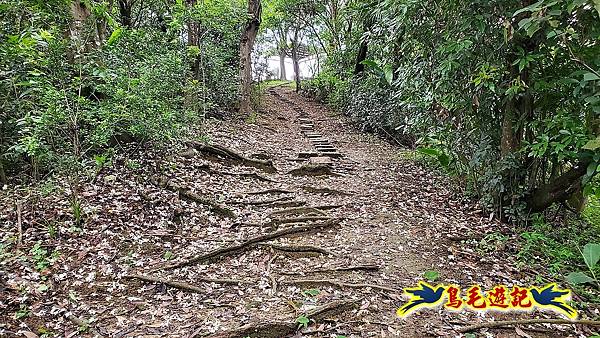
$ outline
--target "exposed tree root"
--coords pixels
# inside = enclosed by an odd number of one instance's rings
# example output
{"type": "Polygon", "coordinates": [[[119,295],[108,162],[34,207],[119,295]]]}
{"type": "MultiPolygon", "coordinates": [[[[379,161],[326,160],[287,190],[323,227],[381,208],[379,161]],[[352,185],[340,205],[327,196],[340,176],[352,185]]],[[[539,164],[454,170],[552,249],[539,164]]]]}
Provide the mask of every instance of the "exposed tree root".
{"type": "Polygon", "coordinates": [[[202,164],[195,167],[195,169],[207,171],[210,174],[229,176],[234,176],[251,178],[257,180],[266,182],[277,183],[276,181],[269,178],[261,175],[257,173],[241,173],[222,171],[211,169],[208,164],[202,164]]]}
{"type": "Polygon", "coordinates": [[[258,191],[246,192],[243,194],[252,195],[271,194],[281,193],[282,194],[289,194],[294,193],[294,191],[283,189],[276,188],[274,189],[269,189],[258,191]]]}
{"type": "Polygon", "coordinates": [[[209,145],[194,141],[186,143],[191,147],[200,152],[212,155],[220,156],[224,158],[233,160],[241,163],[244,165],[250,166],[261,169],[267,172],[273,173],[277,171],[272,162],[264,160],[248,158],[230,149],[217,145],[209,145]]]}
{"type": "Polygon", "coordinates": [[[358,284],[350,283],[340,282],[336,280],[322,279],[305,279],[301,280],[296,280],[280,281],[281,284],[286,284],[290,285],[297,284],[308,284],[306,285],[326,284],[340,287],[345,288],[343,287],[350,288],[367,288],[367,287],[380,290],[394,293],[401,294],[401,291],[388,287],[379,285],[371,284],[366,284],[362,283],[358,284]]]}
{"type": "Polygon", "coordinates": [[[335,272],[358,271],[376,271],[380,269],[380,267],[376,265],[357,265],[359,266],[340,267],[321,269],[312,270],[308,271],[304,271],[301,273],[297,272],[289,273],[286,272],[281,274],[290,275],[295,275],[313,273],[335,272]]]}
{"type": "Polygon", "coordinates": [[[256,173],[241,173],[227,172],[212,170],[209,172],[216,174],[224,175],[233,176],[245,177],[255,179],[261,181],[274,183],[278,182],[267,177],[260,175],[256,173]]]}
{"type": "Polygon", "coordinates": [[[346,205],[342,204],[339,204],[341,205],[329,205],[313,206],[313,208],[320,210],[330,210],[344,207],[346,205]]]}
{"type": "Polygon", "coordinates": [[[330,167],[326,165],[316,164],[307,164],[292,170],[287,173],[294,176],[323,176],[327,175],[336,176],[340,175],[332,172],[330,167]]]}
{"type": "Polygon", "coordinates": [[[231,218],[237,218],[234,212],[227,208],[218,204],[217,202],[211,199],[205,198],[173,183],[169,180],[162,177],[160,178],[151,180],[154,184],[168,190],[179,194],[180,198],[189,200],[193,202],[211,207],[213,211],[217,212],[223,216],[231,218]]]}
{"type": "Polygon", "coordinates": [[[311,213],[320,215],[324,216],[328,215],[326,213],[314,207],[297,207],[295,208],[286,209],[275,211],[274,211],[267,217],[272,218],[274,217],[272,216],[277,216],[295,214],[311,214],[311,213]]]}
{"type": "Polygon", "coordinates": [[[262,243],[258,246],[265,247],[269,247],[275,250],[280,251],[286,252],[309,253],[318,253],[322,254],[336,256],[331,252],[322,248],[311,246],[284,246],[275,244],[267,243],[262,243]]]}
{"type": "MultiPolygon", "coordinates": [[[[294,318],[287,321],[273,322],[264,322],[249,324],[227,332],[218,333],[210,336],[212,338],[230,338],[249,337],[272,338],[277,338],[290,336],[296,332],[298,325],[294,318]]],[[[326,318],[348,311],[352,310],[357,306],[357,301],[333,301],[333,302],[311,310],[305,313],[304,316],[316,322],[322,321],[326,318]]]]}
{"type": "MultiPolygon", "coordinates": [[[[206,288],[202,288],[185,282],[173,281],[164,278],[142,275],[128,275],[123,278],[136,279],[147,282],[152,283],[160,283],[175,288],[189,291],[197,293],[206,293],[206,288]]],[[[201,282],[221,284],[237,285],[242,284],[254,284],[255,282],[244,281],[240,280],[224,279],[214,279],[194,277],[195,281],[201,282]]]]}
{"type": "Polygon", "coordinates": [[[221,206],[215,202],[211,200],[203,198],[196,194],[190,191],[184,190],[180,190],[179,193],[182,198],[201,204],[207,205],[211,207],[214,211],[224,216],[232,218],[236,218],[235,213],[229,209],[221,206]]]}
{"type": "Polygon", "coordinates": [[[332,217],[324,216],[308,216],[304,217],[300,217],[284,219],[276,219],[272,220],[266,224],[264,225],[267,226],[276,226],[284,224],[295,223],[302,223],[306,222],[315,221],[330,220],[331,218],[332,217]]]}
{"type": "Polygon", "coordinates": [[[331,189],[326,187],[320,188],[322,187],[301,186],[300,187],[300,188],[310,193],[329,194],[333,194],[344,195],[349,196],[355,194],[351,192],[339,191],[341,190],[331,189]]]}
{"type": "Polygon", "coordinates": [[[239,244],[217,249],[205,254],[196,256],[185,261],[154,270],[162,270],[178,268],[198,263],[225,257],[235,254],[242,251],[250,249],[255,246],[255,244],[298,233],[331,227],[339,223],[340,219],[329,219],[325,222],[312,224],[304,226],[287,228],[274,232],[248,239],[239,244]]]}
{"type": "Polygon", "coordinates": [[[274,203],[285,201],[288,201],[293,199],[293,197],[287,196],[283,196],[283,197],[261,201],[239,201],[229,202],[232,204],[236,204],[240,205],[240,204],[244,205],[263,206],[270,205],[274,203]]]}
{"type": "Polygon", "coordinates": [[[483,328],[498,328],[515,325],[538,324],[544,323],[551,324],[576,324],[594,326],[600,326],[600,321],[588,320],[579,320],[575,321],[563,319],[526,319],[522,320],[518,320],[496,321],[476,324],[465,327],[455,330],[460,333],[465,333],[483,328]]]}
{"type": "Polygon", "coordinates": [[[283,201],[281,202],[275,202],[271,204],[267,205],[274,208],[283,208],[298,207],[306,205],[306,202],[304,201],[283,201]]]}

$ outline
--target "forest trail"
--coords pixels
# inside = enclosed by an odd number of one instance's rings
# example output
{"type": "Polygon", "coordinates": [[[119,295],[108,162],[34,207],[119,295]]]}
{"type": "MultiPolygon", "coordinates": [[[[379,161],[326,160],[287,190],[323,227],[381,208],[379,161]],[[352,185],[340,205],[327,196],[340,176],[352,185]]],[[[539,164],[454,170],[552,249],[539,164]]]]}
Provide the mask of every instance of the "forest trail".
{"type": "MultiPolygon", "coordinates": [[[[356,130],[344,117],[332,115],[328,110],[299,96],[286,87],[268,90],[256,121],[211,121],[206,129],[211,144],[233,149],[244,157],[226,160],[221,156],[205,156],[202,146],[195,142],[190,149],[165,157],[140,149],[139,169],[127,170],[125,165],[100,173],[95,184],[85,185],[82,193],[91,212],[80,236],[65,233],[54,248],[64,254],[52,268],[51,294],[32,306],[32,314],[41,313],[38,325],[66,333],[76,332],[72,322],[92,319],[89,332],[112,337],[244,337],[256,332],[256,337],[389,337],[457,336],[456,329],[475,321],[490,320],[468,312],[450,314],[442,310],[423,310],[401,321],[394,311],[404,302],[401,289],[414,286],[428,269],[440,272],[440,282],[465,286],[477,283],[487,288],[499,284],[509,284],[529,278],[504,258],[503,247],[480,257],[471,242],[503,227],[470,204],[455,199],[447,180],[403,156],[400,149],[376,137],[356,130]],[[307,318],[314,322],[297,333],[298,321],[307,318]],[[313,161],[317,165],[297,170],[313,161]]],[[[25,221],[50,217],[49,201],[39,201],[39,208],[24,212],[25,221]]],[[[19,267],[10,278],[36,285],[39,275],[29,278],[27,267],[19,267]]]]}

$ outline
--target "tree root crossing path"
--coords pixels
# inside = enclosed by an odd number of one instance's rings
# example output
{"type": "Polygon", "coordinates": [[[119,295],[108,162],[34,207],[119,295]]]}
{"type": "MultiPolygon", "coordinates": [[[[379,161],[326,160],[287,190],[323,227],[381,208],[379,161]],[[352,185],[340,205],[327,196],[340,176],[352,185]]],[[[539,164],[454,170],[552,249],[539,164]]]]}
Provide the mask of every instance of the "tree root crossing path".
{"type": "MultiPolygon", "coordinates": [[[[516,268],[503,247],[481,252],[476,244],[487,234],[503,231],[504,226],[488,217],[476,205],[460,200],[460,192],[452,191],[450,181],[415,159],[415,155],[373,135],[356,130],[349,120],[299,96],[284,87],[268,89],[255,121],[210,121],[203,132],[208,139],[186,142],[166,156],[141,148],[138,166],[117,164],[101,172],[93,183],[82,187],[88,213],[80,235],[64,234],[59,245],[63,255],[52,278],[51,295],[31,311],[46,311],[58,327],[87,326],[86,335],[114,337],[386,337],[460,336],[460,328],[476,323],[515,318],[538,318],[544,314],[487,314],[483,316],[468,311],[451,313],[442,309],[424,309],[405,319],[397,318],[395,310],[404,303],[403,288],[415,286],[427,270],[441,273],[436,283],[457,284],[465,289],[476,283],[487,289],[499,284],[528,284],[531,277],[526,269],[516,268]]],[[[533,324],[516,328],[528,336],[569,336],[578,326],[533,324]]],[[[488,329],[491,336],[515,336],[515,328],[488,329]]],[[[49,206],[41,200],[36,213],[49,212],[49,206]]]]}

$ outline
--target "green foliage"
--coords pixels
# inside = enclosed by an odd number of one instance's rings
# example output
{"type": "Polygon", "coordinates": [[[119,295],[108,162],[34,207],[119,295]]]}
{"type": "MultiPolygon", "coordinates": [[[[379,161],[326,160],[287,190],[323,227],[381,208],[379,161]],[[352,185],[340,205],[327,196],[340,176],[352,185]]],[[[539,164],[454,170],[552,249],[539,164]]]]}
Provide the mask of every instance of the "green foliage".
{"type": "Polygon", "coordinates": [[[442,150],[433,148],[417,148],[417,151],[422,154],[435,157],[440,165],[441,166],[447,170],[450,164],[450,157],[446,154],[442,150]]]}
{"type": "Polygon", "coordinates": [[[477,243],[477,249],[479,252],[486,253],[494,252],[500,250],[505,244],[508,240],[508,236],[498,232],[495,232],[488,234],[477,243]]]}
{"type": "Polygon", "coordinates": [[[48,234],[50,238],[55,239],[57,236],[59,232],[59,231],[58,227],[56,223],[48,223],[46,229],[48,234]]]}
{"type": "Polygon", "coordinates": [[[574,285],[595,282],[600,289],[600,282],[596,276],[595,270],[599,270],[597,264],[600,259],[600,244],[589,243],[586,244],[581,252],[582,257],[585,264],[591,274],[592,277],[590,277],[586,274],[582,272],[571,272],[566,278],[568,282],[574,285]]]}
{"type": "Polygon", "coordinates": [[[19,320],[22,319],[29,317],[31,314],[31,312],[27,306],[28,305],[21,304],[19,309],[15,314],[15,319],[19,320]]]}
{"type": "Polygon", "coordinates": [[[600,255],[600,246],[591,243],[596,242],[600,232],[600,228],[584,224],[579,220],[571,220],[561,226],[549,223],[540,215],[535,215],[534,220],[530,227],[521,233],[520,244],[520,249],[517,255],[518,260],[523,264],[529,265],[533,269],[541,274],[551,274],[554,279],[564,277],[571,284],[575,286],[579,285],[580,294],[586,295],[591,299],[597,299],[598,295],[591,290],[583,288],[585,283],[597,282],[598,268],[598,259],[600,255]],[[577,271],[577,266],[587,270],[587,272],[577,271]]]}
{"type": "Polygon", "coordinates": [[[429,281],[431,282],[435,282],[440,276],[440,273],[436,271],[431,270],[429,271],[424,272],[423,277],[429,281]]]}
{"type": "Polygon", "coordinates": [[[60,255],[58,251],[54,251],[50,254],[46,249],[42,247],[40,240],[30,249],[29,253],[35,265],[35,267],[38,271],[42,271],[46,269],[52,265],[57,260],[60,255]]]}
{"type": "Polygon", "coordinates": [[[373,71],[376,76],[380,78],[382,84],[386,85],[391,86],[393,81],[393,67],[389,64],[382,66],[375,61],[371,60],[365,60],[361,62],[361,63],[369,67],[373,71]]]}
{"type": "Polygon", "coordinates": [[[105,150],[130,142],[151,142],[160,145],[182,135],[189,127],[211,114],[222,114],[233,107],[237,98],[237,70],[240,23],[245,20],[244,5],[241,1],[205,1],[195,4],[151,2],[147,3],[133,2],[132,12],[136,22],[126,22],[116,3],[92,0],[84,2],[82,12],[75,16],[69,2],[60,1],[52,4],[30,0],[18,0],[2,5],[0,25],[0,70],[3,75],[0,79],[0,157],[10,172],[28,173],[38,178],[41,173],[57,169],[76,173],[92,158],[97,170],[109,162],[105,150]],[[181,36],[201,33],[196,40],[184,41],[181,36]],[[191,26],[198,31],[188,32],[191,26]],[[75,23],[75,17],[84,19],[75,23]]]}
{"type": "Polygon", "coordinates": [[[170,251],[166,251],[163,256],[164,259],[167,260],[171,260],[176,256],[170,251]]]}
{"type": "Polygon", "coordinates": [[[320,294],[320,290],[316,289],[307,289],[302,292],[303,295],[308,296],[314,297],[319,295],[320,294]]]}
{"type": "Polygon", "coordinates": [[[420,146],[422,152],[437,159],[438,164],[465,184],[471,195],[479,198],[484,206],[507,220],[520,221],[527,218],[528,198],[535,189],[546,184],[555,184],[558,175],[583,162],[589,170],[582,179],[588,194],[596,193],[588,184],[596,174],[600,158],[597,138],[600,127],[600,45],[596,44],[600,31],[598,11],[584,1],[563,1],[541,0],[523,9],[522,2],[506,1],[495,2],[473,1],[444,2],[434,1],[424,2],[383,0],[358,3],[340,9],[340,20],[323,15],[317,22],[324,25],[324,48],[328,55],[324,71],[316,78],[306,84],[306,93],[346,113],[365,130],[376,132],[411,147],[420,146]],[[368,48],[366,60],[361,62],[365,70],[353,76],[357,52],[365,42],[368,48]],[[347,25],[342,18],[355,18],[360,24],[347,25]]]}
{"type": "Polygon", "coordinates": [[[318,74],[315,78],[303,84],[303,95],[307,96],[319,102],[326,103],[337,109],[343,109],[345,106],[347,83],[336,76],[332,73],[328,72],[323,72],[318,74]]]}
{"type": "Polygon", "coordinates": [[[264,81],[260,84],[262,88],[267,89],[275,87],[286,86],[291,86],[293,83],[289,81],[277,80],[267,80],[269,81],[264,81]]]}
{"type": "Polygon", "coordinates": [[[590,227],[600,229],[600,202],[596,196],[590,196],[584,209],[582,212],[581,217],[588,223],[590,227]]]}
{"type": "Polygon", "coordinates": [[[80,198],[76,195],[72,195],[70,199],[70,203],[71,211],[73,216],[73,220],[75,225],[81,225],[83,221],[83,213],[82,202],[80,198]]]}
{"type": "Polygon", "coordinates": [[[310,322],[310,319],[303,315],[301,316],[300,316],[296,319],[296,323],[298,323],[298,328],[302,328],[302,327],[306,328],[310,322]]]}

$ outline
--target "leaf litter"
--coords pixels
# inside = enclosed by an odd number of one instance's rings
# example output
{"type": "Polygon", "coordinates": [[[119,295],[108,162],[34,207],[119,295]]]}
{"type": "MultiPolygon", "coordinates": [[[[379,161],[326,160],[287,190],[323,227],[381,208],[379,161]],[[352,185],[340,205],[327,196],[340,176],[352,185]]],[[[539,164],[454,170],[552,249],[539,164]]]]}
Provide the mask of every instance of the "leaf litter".
{"type": "MultiPolygon", "coordinates": [[[[453,330],[473,322],[515,318],[506,314],[453,313],[442,310],[424,310],[402,321],[394,313],[404,300],[401,289],[415,285],[427,271],[438,271],[440,283],[454,283],[466,287],[477,282],[487,289],[497,284],[529,285],[533,277],[516,267],[508,246],[485,254],[475,251],[469,240],[495,232],[511,234],[504,224],[488,218],[477,205],[458,199],[449,180],[417,162],[398,156],[399,148],[354,128],[346,118],[327,119],[329,111],[316,103],[308,102],[283,87],[268,96],[255,125],[235,120],[211,121],[204,127],[212,144],[233,149],[247,157],[272,160],[278,172],[273,173],[227,159],[196,154],[182,156],[185,146],[180,144],[161,150],[145,147],[132,148],[120,155],[92,181],[80,185],[84,219],[80,225],[73,220],[66,177],[56,177],[38,186],[16,185],[0,193],[1,258],[0,273],[0,335],[32,337],[42,335],[68,337],[90,336],[123,337],[192,337],[223,336],[249,324],[293,321],[316,308],[341,300],[359,303],[299,328],[293,337],[383,337],[460,336],[453,330]],[[344,156],[333,160],[333,172],[341,175],[317,176],[293,176],[285,174],[309,161],[297,158],[300,153],[314,151],[310,142],[303,137],[294,107],[299,108],[315,120],[315,126],[344,156]],[[326,217],[341,220],[336,226],[284,236],[250,248],[214,261],[203,261],[169,270],[156,269],[222,248],[238,245],[249,239],[289,227],[326,222],[326,217]],[[234,211],[236,219],[224,217],[205,205],[194,202],[148,181],[158,175],[204,198],[208,198],[234,211]],[[272,221],[291,206],[340,206],[323,210],[323,219],[308,219],[293,225],[272,221]],[[129,278],[133,274],[194,286],[194,292],[170,285],[129,278]],[[312,247],[333,253],[293,251],[295,247],[312,247]],[[22,245],[16,245],[18,217],[22,223],[22,245]],[[258,173],[270,181],[230,173],[258,173]],[[377,268],[346,269],[363,265],[377,268]],[[19,217],[16,204],[23,205],[19,217]]],[[[487,336],[575,337],[582,333],[565,324],[551,331],[497,330],[486,332],[487,336]]],[[[548,316],[539,312],[515,315],[521,318],[548,316]]]]}

